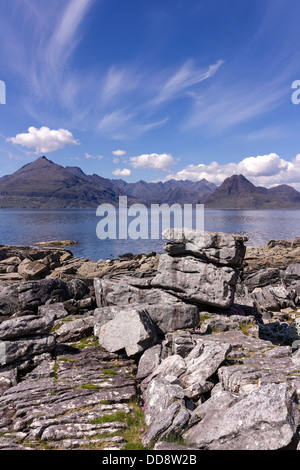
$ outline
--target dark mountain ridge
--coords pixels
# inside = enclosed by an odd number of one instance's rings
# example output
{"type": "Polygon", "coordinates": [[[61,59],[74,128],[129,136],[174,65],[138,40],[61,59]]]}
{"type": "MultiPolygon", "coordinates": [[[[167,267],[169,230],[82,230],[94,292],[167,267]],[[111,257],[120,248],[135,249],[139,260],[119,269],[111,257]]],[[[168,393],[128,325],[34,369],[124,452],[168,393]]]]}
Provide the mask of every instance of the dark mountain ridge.
{"type": "Polygon", "coordinates": [[[196,182],[171,180],[164,182],[149,183],[141,180],[135,183],[128,183],[120,179],[115,180],[104,178],[96,174],[87,175],[78,167],[69,166],[65,167],[54,163],[43,156],[31,163],[25,165],[11,175],[6,175],[0,178],[0,208],[96,208],[99,204],[108,203],[118,206],[119,202],[119,196],[128,196],[128,204],[142,203],[148,206],[155,203],[160,204],[195,204],[204,203],[206,208],[233,209],[280,209],[287,208],[300,209],[300,193],[288,185],[280,185],[269,189],[262,187],[257,187],[242,175],[234,175],[228,178],[218,187],[204,179],[196,182]]]}
{"type": "Polygon", "coordinates": [[[223,183],[211,194],[204,198],[203,202],[207,208],[230,209],[300,209],[300,193],[293,188],[287,185],[279,185],[269,189],[255,185],[248,180],[242,175],[234,175],[225,179],[223,183]]]}

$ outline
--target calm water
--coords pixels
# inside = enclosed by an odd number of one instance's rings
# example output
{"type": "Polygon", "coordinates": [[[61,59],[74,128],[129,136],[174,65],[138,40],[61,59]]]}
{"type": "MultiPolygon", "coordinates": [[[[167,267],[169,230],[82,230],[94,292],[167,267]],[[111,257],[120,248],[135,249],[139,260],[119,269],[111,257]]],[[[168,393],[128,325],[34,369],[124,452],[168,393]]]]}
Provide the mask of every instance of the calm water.
{"type": "MultiPolygon", "coordinates": [[[[41,241],[58,240],[76,240],[79,244],[70,248],[75,256],[85,257],[95,260],[111,258],[116,258],[120,255],[127,253],[147,253],[151,251],[163,252],[164,239],[152,240],[99,240],[96,234],[96,228],[100,218],[96,216],[96,210],[9,210],[1,209],[0,214],[1,219],[0,226],[0,244],[21,245],[31,245],[41,241]]],[[[241,234],[248,236],[249,240],[247,244],[252,246],[264,244],[270,239],[290,239],[300,235],[300,211],[294,210],[225,210],[205,210],[204,229],[210,231],[220,231],[241,234]]]]}

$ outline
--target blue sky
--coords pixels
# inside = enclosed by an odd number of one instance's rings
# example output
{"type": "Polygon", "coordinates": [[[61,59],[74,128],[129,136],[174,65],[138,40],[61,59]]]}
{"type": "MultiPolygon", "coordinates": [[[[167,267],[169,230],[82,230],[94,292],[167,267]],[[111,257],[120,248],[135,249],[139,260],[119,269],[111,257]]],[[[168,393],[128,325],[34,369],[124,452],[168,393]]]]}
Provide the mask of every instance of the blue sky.
{"type": "Polygon", "coordinates": [[[300,106],[292,102],[293,82],[300,79],[300,4],[297,0],[117,0],[0,0],[0,79],[6,85],[6,104],[0,104],[0,175],[9,174],[42,155],[61,165],[79,166],[88,174],[96,173],[108,178],[122,178],[129,182],[144,180],[190,179],[195,181],[204,177],[218,184],[234,173],[241,173],[257,185],[271,186],[285,182],[300,190],[300,106]]]}

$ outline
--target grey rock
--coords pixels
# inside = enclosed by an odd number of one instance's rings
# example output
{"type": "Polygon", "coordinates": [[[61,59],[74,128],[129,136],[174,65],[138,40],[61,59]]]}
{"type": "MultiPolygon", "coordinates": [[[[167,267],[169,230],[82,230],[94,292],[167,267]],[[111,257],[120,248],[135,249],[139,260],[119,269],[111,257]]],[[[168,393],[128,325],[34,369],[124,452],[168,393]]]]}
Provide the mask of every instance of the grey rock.
{"type": "Polygon", "coordinates": [[[49,273],[50,267],[49,263],[37,260],[32,261],[29,259],[25,259],[19,264],[18,268],[18,272],[22,277],[22,278],[26,280],[30,280],[39,279],[45,277],[45,275],[49,273]]]}
{"type": "Polygon", "coordinates": [[[19,317],[15,318],[12,318],[0,323],[0,340],[5,340],[24,336],[33,335],[41,335],[49,333],[52,328],[54,324],[54,319],[51,315],[45,316],[28,315],[19,317]]]}
{"type": "Polygon", "coordinates": [[[95,325],[95,335],[98,335],[100,345],[110,352],[116,352],[125,349],[127,356],[133,356],[148,348],[156,342],[156,334],[155,327],[146,310],[137,306],[133,307],[120,307],[118,312],[113,319],[101,326],[98,330],[95,325]]]}
{"type": "Polygon", "coordinates": [[[66,283],[69,295],[69,298],[77,300],[79,300],[89,293],[89,289],[87,286],[82,280],[78,279],[72,279],[66,283]]]}
{"type": "Polygon", "coordinates": [[[191,254],[204,260],[219,264],[240,267],[245,256],[246,248],[243,242],[247,241],[247,237],[231,234],[219,232],[214,232],[200,231],[184,228],[182,229],[170,228],[163,231],[162,236],[166,239],[172,242],[172,244],[165,244],[164,249],[174,256],[191,254]]]}
{"type": "Polygon", "coordinates": [[[277,283],[280,281],[280,272],[279,268],[270,268],[266,269],[260,270],[259,271],[246,277],[243,282],[247,287],[249,292],[252,292],[255,288],[269,285],[277,283]]]}
{"type": "Polygon", "coordinates": [[[18,298],[18,286],[16,285],[9,285],[1,284],[0,287],[0,315],[11,315],[17,311],[19,307],[18,298]]]}
{"type": "Polygon", "coordinates": [[[35,281],[30,281],[20,284],[17,289],[18,298],[17,300],[20,310],[37,310],[38,306],[45,304],[49,300],[56,302],[63,302],[64,300],[68,300],[71,296],[67,284],[61,280],[56,278],[50,279],[46,279],[35,281]]]}
{"type": "Polygon", "coordinates": [[[165,333],[172,332],[177,330],[195,327],[199,322],[200,318],[199,314],[199,310],[196,305],[186,304],[182,302],[174,302],[172,303],[167,303],[152,305],[145,305],[146,310],[160,333],[165,333]]]}
{"type": "Polygon", "coordinates": [[[189,445],[195,446],[199,449],[224,450],[273,450],[282,449],[290,445],[296,434],[299,418],[296,406],[297,399],[294,388],[284,383],[272,383],[257,388],[245,395],[237,397],[228,392],[216,394],[204,403],[197,407],[194,414],[200,422],[189,429],[183,436],[189,445]]]}
{"type": "Polygon", "coordinates": [[[17,370],[18,369],[14,368],[8,370],[4,370],[0,368],[0,396],[8,389],[13,386],[17,384],[17,370]]]}
{"type": "Polygon", "coordinates": [[[259,289],[255,290],[252,294],[254,301],[258,311],[262,312],[267,311],[278,311],[285,308],[290,307],[295,308],[295,304],[294,302],[295,298],[295,294],[291,291],[287,290],[285,287],[281,286],[272,287],[268,286],[258,290],[259,289]]]}
{"type": "Polygon", "coordinates": [[[69,342],[77,341],[83,338],[88,337],[92,335],[94,330],[94,316],[88,316],[81,319],[75,319],[75,320],[63,323],[61,327],[55,330],[54,335],[58,343],[69,342]]]}
{"type": "Polygon", "coordinates": [[[178,299],[170,294],[166,293],[159,289],[151,288],[151,285],[147,288],[141,288],[131,284],[131,279],[128,277],[121,280],[115,279],[104,279],[94,278],[94,284],[96,303],[99,308],[113,305],[118,306],[124,306],[132,304],[145,304],[154,305],[168,303],[178,302],[178,299]]]}
{"type": "Polygon", "coordinates": [[[187,368],[184,360],[181,356],[177,355],[172,355],[163,360],[158,366],[158,367],[154,369],[150,375],[146,380],[150,381],[154,378],[164,378],[169,375],[175,377],[179,377],[186,372],[187,368]]]}
{"type": "Polygon", "coordinates": [[[68,316],[68,312],[65,308],[63,303],[61,302],[57,302],[59,303],[53,303],[39,306],[38,309],[38,314],[42,316],[50,316],[54,318],[55,320],[67,317],[68,316]]]}
{"type": "Polygon", "coordinates": [[[184,453],[185,451],[194,450],[196,450],[195,449],[191,447],[187,447],[183,445],[176,444],[171,442],[161,441],[160,441],[156,443],[154,447],[154,450],[159,451],[172,451],[184,453]]]}
{"type": "Polygon", "coordinates": [[[196,341],[193,337],[191,333],[187,331],[179,331],[175,332],[166,334],[166,339],[169,343],[170,353],[173,354],[178,355],[182,357],[186,357],[196,345],[196,341]]]}
{"type": "Polygon", "coordinates": [[[295,280],[300,280],[300,263],[291,263],[293,264],[289,264],[286,269],[283,278],[285,283],[288,284],[292,283],[295,280]]]}
{"type": "Polygon", "coordinates": [[[161,361],[161,345],[157,344],[145,350],[140,359],[138,364],[138,368],[136,376],[137,380],[143,379],[149,376],[159,365],[161,361]]]}
{"type": "Polygon", "coordinates": [[[0,437],[0,450],[3,451],[21,451],[32,450],[32,448],[16,444],[13,440],[13,439],[2,437],[0,437]]]}
{"type": "Polygon", "coordinates": [[[180,434],[184,428],[188,421],[190,416],[189,413],[181,403],[176,401],[171,403],[167,408],[157,414],[154,420],[148,428],[146,435],[144,438],[144,442],[149,443],[158,439],[159,438],[171,436],[173,437],[180,434]]]}
{"type": "Polygon", "coordinates": [[[210,318],[206,318],[201,324],[201,332],[206,333],[214,331],[220,331],[220,332],[236,330],[240,330],[241,326],[245,325],[255,324],[256,320],[254,316],[250,316],[232,315],[230,316],[213,314],[210,318]]]}
{"type": "Polygon", "coordinates": [[[183,300],[196,304],[202,304],[217,307],[227,307],[233,304],[235,288],[238,278],[238,271],[228,266],[217,266],[211,263],[203,263],[196,258],[190,256],[182,257],[173,257],[166,254],[160,256],[157,274],[151,283],[153,287],[164,289],[183,300]]]}
{"type": "MultiPolygon", "coordinates": [[[[133,303],[131,305],[146,311],[156,327],[158,333],[165,333],[174,331],[180,329],[190,328],[193,327],[199,323],[199,311],[197,306],[193,305],[189,305],[179,301],[178,302],[149,304],[145,303],[133,303]]],[[[121,308],[113,305],[112,306],[104,307],[95,309],[94,313],[95,319],[95,334],[98,335],[98,329],[103,325],[114,318],[121,308]]]]}
{"type": "Polygon", "coordinates": [[[5,349],[5,354],[1,357],[2,365],[7,365],[15,363],[21,360],[24,361],[36,355],[39,355],[53,350],[55,346],[55,338],[51,335],[39,335],[35,336],[30,336],[19,338],[12,340],[2,341],[1,344],[5,349]]]}
{"type": "Polygon", "coordinates": [[[184,398],[184,391],[181,386],[176,384],[174,385],[164,379],[159,378],[155,378],[150,381],[148,386],[144,394],[144,402],[146,403],[145,418],[145,422],[147,426],[155,422],[156,418],[158,414],[163,412],[173,403],[177,401],[181,403],[184,398]]]}
{"type": "Polygon", "coordinates": [[[230,343],[219,343],[207,342],[204,340],[198,340],[197,344],[185,359],[186,371],[180,378],[181,383],[185,388],[185,395],[190,398],[195,398],[208,391],[212,388],[212,383],[210,379],[216,372],[225,359],[227,354],[231,351],[231,347],[230,343]]]}

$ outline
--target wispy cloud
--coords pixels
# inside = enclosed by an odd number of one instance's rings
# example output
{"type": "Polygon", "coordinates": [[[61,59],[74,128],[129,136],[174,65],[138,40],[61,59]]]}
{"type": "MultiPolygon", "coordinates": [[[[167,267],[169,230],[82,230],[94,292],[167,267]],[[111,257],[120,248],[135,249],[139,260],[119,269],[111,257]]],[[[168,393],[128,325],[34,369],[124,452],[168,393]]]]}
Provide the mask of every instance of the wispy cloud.
{"type": "Polygon", "coordinates": [[[169,77],[167,78],[166,82],[162,85],[157,97],[154,97],[153,104],[159,104],[163,102],[167,101],[179,95],[184,92],[191,87],[202,82],[203,81],[208,79],[214,75],[224,62],[223,60],[219,60],[216,64],[211,65],[206,69],[200,69],[196,67],[193,60],[188,60],[176,71],[169,77]]]}

